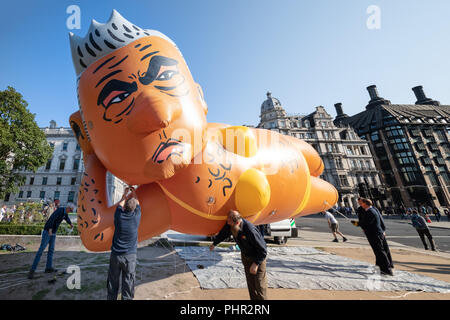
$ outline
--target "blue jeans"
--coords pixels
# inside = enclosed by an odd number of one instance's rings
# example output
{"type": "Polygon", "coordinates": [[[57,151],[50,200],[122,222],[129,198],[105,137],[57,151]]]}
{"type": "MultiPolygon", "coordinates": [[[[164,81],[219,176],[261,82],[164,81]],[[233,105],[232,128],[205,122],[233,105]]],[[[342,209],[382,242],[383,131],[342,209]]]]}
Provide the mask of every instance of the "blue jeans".
{"type": "Polygon", "coordinates": [[[42,254],[45,249],[46,249],[47,245],[49,245],[47,260],[46,269],[48,269],[52,268],[52,263],[55,244],[56,234],[54,233],[50,236],[47,230],[43,230],[42,235],[42,237],[40,247],[37,252],[32,266],[31,270],[35,271],[40,260],[42,254]]]}

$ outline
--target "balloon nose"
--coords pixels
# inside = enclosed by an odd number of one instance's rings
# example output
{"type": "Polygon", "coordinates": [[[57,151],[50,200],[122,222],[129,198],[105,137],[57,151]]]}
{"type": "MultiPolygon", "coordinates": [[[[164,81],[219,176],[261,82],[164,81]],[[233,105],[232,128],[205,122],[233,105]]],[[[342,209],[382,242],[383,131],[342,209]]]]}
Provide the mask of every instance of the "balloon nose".
{"type": "Polygon", "coordinates": [[[127,126],[130,131],[139,134],[148,134],[168,127],[180,114],[180,107],[176,104],[171,103],[160,97],[146,93],[141,93],[136,99],[134,110],[129,116],[127,120],[127,126]]]}

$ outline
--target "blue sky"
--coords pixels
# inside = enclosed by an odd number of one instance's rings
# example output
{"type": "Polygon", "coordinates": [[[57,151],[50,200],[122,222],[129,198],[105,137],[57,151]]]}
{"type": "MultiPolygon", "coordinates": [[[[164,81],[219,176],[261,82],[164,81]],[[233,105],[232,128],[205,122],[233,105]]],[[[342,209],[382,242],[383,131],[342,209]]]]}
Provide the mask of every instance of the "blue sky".
{"type": "Polygon", "coordinates": [[[143,28],[160,30],[175,41],[183,53],[195,80],[202,85],[209,108],[208,121],[235,124],[258,124],[261,104],[265,99],[268,90],[279,99],[288,113],[307,114],[313,112],[315,106],[323,105],[330,114],[335,115],[334,103],[342,102],[345,113],[353,115],[363,110],[369,99],[366,86],[376,84],[380,95],[394,103],[414,103],[416,100],[411,88],[422,84],[427,96],[450,105],[449,77],[450,73],[450,1],[399,0],[393,1],[359,0],[327,1],[273,0],[189,0],[69,1],[59,0],[25,1],[17,0],[0,3],[0,91],[10,85],[23,94],[40,127],[45,126],[53,119],[61,126],[68,126],[68,118],[77,108],[75,85],[75,74],[72,64],[68,36],[69,30],[80,36],[85,36],[92,19],[105,23],[115,8],[129,21],[143,28]],[[74,4],[81,8],[81,30],[70,30],[66,27],[67,7],[74,4]],[[366,23],[370,16],[366,11],[371,4],[380,7],[380,29],[370,30],[366,23]]]}

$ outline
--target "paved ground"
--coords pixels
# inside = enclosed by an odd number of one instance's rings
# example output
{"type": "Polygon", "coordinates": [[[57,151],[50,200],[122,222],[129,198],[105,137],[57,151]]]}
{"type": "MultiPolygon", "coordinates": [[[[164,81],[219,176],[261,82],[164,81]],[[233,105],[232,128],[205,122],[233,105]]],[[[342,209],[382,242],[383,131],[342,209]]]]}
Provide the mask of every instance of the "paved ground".
{"type": "MultiPolygon", "coordinates": [[[[384,218],[387,230],[387,237],[389,241],[394,241],[414,248],[423,249],[423,245],[415,229],[410,223],[410,220],[402,220],[397,217],[392,217],[388,218],[384,218]]],[[[430,230],[436,244],[437,248],[441,251],[450,253],[450,222],[446,221],[437,222],[435,221],[429,224],[430,230]]],[[[333,238],[333,237],[329,230],[328,224],[325,218],[319,215],[311,215],[311,216],[296,218],[296,224],[299,230],[299,234],[301,235],[303,231],[311,231],[327,233],[328,231],[330,242],[333,238]]],[[[344,235],[349,236],[364,237],[364,234],[361,228],[353,226],[349,220],[336,214],[336,216],[339,222],[339,229],[344,235]]],[[[356,219],[356,217],[354,216],[349,219],[356,219]]],[[[339,240],[343,239],[339,235],[339,240]]]]}
{"type": "MultiPolygon", "coordinates": [[[[67,286],[68,274],[49,275],[42,272],[45,264],[46,254],[43,255],[37,274],[37,279],[31,280],[26,279],[27,271],[33,259],[41,237],[30,236],[22,238],[21,244],[27,245],[28,251],[20,253],[1,253],[0,258],[0,300],[15,299],[68,299],[106,299],[106,277],[109,253],[92,253],[85,250],[77,237],[57,237],[55,266],[63,271],[70,265],[79,265],[82,273],[80,290],[69,290],[67,286]],[[55,279],[51,285],[48,281],[55,279]]],[[[136,299],[147,300],[249,300],[247,289],[233,289],[205,290],[200,288],[197,280],[185,263],[173,250],[173,245],[210,245],[203,237],[186,235],[168,231],[159,238],[155,238],[140,244],[138,251],[139,265],[137,270],[136,299]]],[[[403,300],[417,299],[440,300],[450,300],[450,294],[411,292],[388,292],[276,289],[268,288],[268,298],[274,300],[403,300]]],[[[405,245],[394,240],[389,242],[396,270],[403,270],[425,275],[450,283],[450,253],[442,252],[431,252],[405,245]]],[[[290,239],[286,245],[312,247],[335,254],[374,264],[374,256],[364,236],[349,236],[349,241],[337,243],[330,242],[330,233],[302,229],[303,224],[300,224],[300,238],[290,239]]],[[[0,243],[16,242],[17,238],[4,236],[0,238],[0,243]]]]}

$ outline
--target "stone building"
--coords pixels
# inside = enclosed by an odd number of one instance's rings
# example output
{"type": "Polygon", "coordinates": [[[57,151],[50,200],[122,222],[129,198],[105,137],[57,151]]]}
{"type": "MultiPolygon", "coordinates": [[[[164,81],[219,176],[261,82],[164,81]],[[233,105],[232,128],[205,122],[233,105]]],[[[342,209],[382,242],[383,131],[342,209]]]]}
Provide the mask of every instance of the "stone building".
{"type": "Polygon", "coordinates": [[[333,117],[327,113],[323,106],[318,106],[313,113],[306,115],[290,115],[286,113],[279,100],[275,98],[268,91],[267,98],[261,106],[260,122],[257,127],[272,130],[304,140],[313,146],[318,152],[324,162],[325,169],[321,177],[335,186],[339,193],[339,201],[337,205],[358,208],[357,200],[359,196],[373,195],[378,206],[385,207],[387,204],[379,193],[378,187],[381,181],[377,170],[367,141],[360,138],[352,128],[348,126],[337,127],[333,122],[333,117]]]}
{"type": "MultiPolygon", "coordinates": [[[[54,149],[52,157],[44,166],[39,168],[35,173],[28,171],[23,172],[26,178],[25,183],[17,194],[7,194],[3,202],[4,204],[9,205],[27,201],[48,200],[52,200],[59,199],[62,206],[68,203],[77,203],[77,196],[81,181],[81,177],[84,170],[83,159],[83,154],[70,127],[57,127],[56,122],[52,120],[49,127],[41,128],[45,134],[48,142],[54,149]]],[[[108,173],[107,180],[107,185],[109,197],[113,201],[117,201],[121,198],[124,188],[124,183],[112,175],[108,173]]]]}
{"type": "Polygon", "coordinates": [[[421,86],[412,88],[417,100],[414,104],[393,104],[389,101],[379,96],[376,86],[372,85],[367,88],[370,96],[370,100],[364,111],[350,117],[343,113],[342,108],[336,109],[338,114],[336,124],[344,126],[352,126],[359,136],[369,141],[371,150],[375,157],[375,164],[380,171],[386,192],[396,205],[402,203],[408,207],[424,204],[433,205],[438,207],[450,205],[450,174],[449,170],[450,160],[450,144],[449,140],[450,120],[450,105],[442,105],[437,101],[427,98],[421,86]]]}

